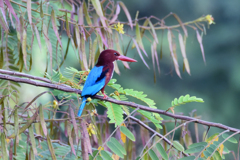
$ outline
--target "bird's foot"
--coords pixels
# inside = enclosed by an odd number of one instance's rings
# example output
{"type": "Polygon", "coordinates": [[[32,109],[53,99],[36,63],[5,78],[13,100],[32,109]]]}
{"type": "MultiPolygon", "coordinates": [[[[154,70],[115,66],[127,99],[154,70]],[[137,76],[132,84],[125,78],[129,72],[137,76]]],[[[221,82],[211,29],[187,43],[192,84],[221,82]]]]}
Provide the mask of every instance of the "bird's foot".
{"type": "Polygon", "coordinates": [[[104,97],[102,98],[105,99],[109,97],[104,93],[103,92],[104,97]]]}

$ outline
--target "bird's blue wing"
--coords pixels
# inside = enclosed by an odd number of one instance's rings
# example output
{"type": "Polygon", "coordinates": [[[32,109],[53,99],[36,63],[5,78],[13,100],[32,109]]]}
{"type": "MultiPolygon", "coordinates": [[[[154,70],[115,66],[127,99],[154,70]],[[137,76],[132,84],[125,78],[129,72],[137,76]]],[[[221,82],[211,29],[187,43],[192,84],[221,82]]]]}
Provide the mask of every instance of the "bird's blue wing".
{"type": "Polygon", "coordinates": [[[104,87],[106,78],[106,74],[107,70],[103,72],[103,66],[98,66],[100,67],[95,66],[90,72],[87,78],[83,88],[82,93],[81,95],[84,96],[92,96],[96,94],[104,87]]]}

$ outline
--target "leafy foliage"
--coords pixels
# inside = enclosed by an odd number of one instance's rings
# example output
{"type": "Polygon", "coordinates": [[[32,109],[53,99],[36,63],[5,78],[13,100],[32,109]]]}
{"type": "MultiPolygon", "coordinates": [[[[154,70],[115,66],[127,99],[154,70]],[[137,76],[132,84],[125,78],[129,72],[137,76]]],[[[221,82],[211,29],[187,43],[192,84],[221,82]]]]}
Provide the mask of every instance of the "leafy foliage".
{"type": "MultiPolygon", "coordinates": [[[[177,20],[178,24],[172,26],[165,24],[165,20],[151,17],[138,18],[138,12],[134,20],[123,2],[91,0],[87,1],[48,1],[44,0],[38,1],[6,0],[0,2],[1,15],[0,20],[0,68],[11,72],[14,78],[33,79],[37,81],[43,80],[25,77],[18,72],[28,72],[32,70],[33,61],[36,60],[35,48],[35,42],[37,43],[41,53],[46,59],[43,76],[47,78],[56,85],[69,86],[81,90],[88,74],[89,68],[93,67],[101,51],[107,48],[117,48],[121,54],[126,54],[130,45],[137,53],[146,67],[150,68],[144,56],[151,56],[154,72],[154,80],[156,81],[156,70],[160,73],[159,54],[162,58],[162,45],[158,38],[159,30],[168,30],[167,36],[171,59],[177,75],[181,77],[179,57],[177,57],[176,48],[178,40],[183,60],[183,67],[190,75],[190,68],[186,52],[186,42],[188,34],[187,26],[196,31],[196,40],[199,44],[205,63],[205,56],[201,33],[198,31],[205,31],[204,21],[213,24],[213,18],[208,15],[189,22],[184,22],[174,13],[168,14],[177,20]],[[72,67],[62,69],[69,54],[70,47],[75,55],[75,60],[81,65],[81,72],[72,67]],[[118,17],[122,8],[128,22],[120,23],[118,17]],[[151,44],[151,54],[146,52],[147,48],[143,40],[148,40],[151,44]],[[128,46],[124,50],[122,38],[130,40],[128,46]],[[128,33],[124,29],[124,25],[136,31],[128,33]],[[67,44],[63,43],[66,35],[68,40],[67,44]],[[157,45],[161,45],[159,53],[157,45]],[[121,41],[118,35],[121,34],[121,41]]],[[[0,80],[1,90],[1,97],[0,101],[1,107],[0,113],[1,121],[0,127],[1,133],[1,158],[6,159],[82,159],[116,159],[120,158],[135,159],[140,146],[144,146],[140,156],[145,159],[168,159],[172,157],[177,157],[184,159],[188,159],[201,156],[202,159],[221,159],[230,152],[223,144],[226,140],[236,144],[236,139],[231,136],[222,133],[224,141],[218,142],[218,134],[209,137],[206,142],[192,143],[192,138],[185,122],[180,122],[179,125],[185,126],[181,138],[173,141],[175,129],[167,133],[165,123],[162,124],[163,119],[159,114],[138,109],[133,111],[131,107],[94,99],[87,103],[86,109],[91,111],[81,117],[74,117],[79,105],[79,95],[75,93],[68,93],[57,90],[44,92],[23,103],[19,103],[19,96],[23,94],[19,92],[20,84],[14,81],[0,80]],[[48,93],[54,100],[45,104],[37,104],[36,100],[41,96],[48,93]],[[95,109],[100,104],[108,109],[105,115],[98,115],[95,109]],[[135,124],[141,124],[140,129],[136,129],[135,124]],[[189,157],[182,158],[185,154],[190,154],[189,157]],[[112,130],[111,122],[116,127],[112,130]],[[139,119],[132,120],[133,116],[139,119]],[[156,126],[149,129],[152,124],[156,126]],[[159,135],[164,134],[158,139],[159,135]]],[[[107,85],[115,90],[110,96],[115,99],[125,101],[132,97],[151,108],[157,109],[155,102],[142,92],[131,89],[123,89],[113,78],[107,85]]],[[[192,97],[186,95],[172,101],[172,107],[191,102],[204,102],[201,98],[192,97]]],[[[115,72],[120,73],[118,66],[115,63],[115,72]]],[[[129,68],[128,63],[123,63],[124,67],[129,68]]],[[[2,74],[7,74],[1,71],[2,74]]]]}
{"type": "Polygon", "coordinates": [[[178,99],[176,98],[171,102],[172,106],[172,107],[176,107],[176,106],[192,102],[199,102],[203,103],[204,102],[202,98],[198,98],[195,96],[190,97],[190,95],[188,94],[184,96],[180,96],[178,99]]]}
{"type": "MultiPolygon", "coordinates": [[[[19,140],[19,144],[17,147],[17,152],[14,158],[19,159],[25,159],[26,156],[28,155],[28,156],[38,160],[43,159],[51,159],[51,154],[50,152],[46,141],[44,141],[38,144],[42,147],[38,147],[37,150],[37,154],[34,155],[33,152],[33,148],[26,143],[26,138],[24,135],[22,140],[19,140]],[[29,149],[27,152],[26,148],[30,148],[29,149]]],[[[63,146],[57,143],[54,143],[53,146],[55,151],[56,157],[63,159],[71,160],[75,160],[79,158],[81,155],[81,151],[80,153],[79,151],[77,156],[71,154],[71,147],[68,145],[63,146]]],[[[75,144],[75,148],[77,151],[77,147],[75,144]]]]}

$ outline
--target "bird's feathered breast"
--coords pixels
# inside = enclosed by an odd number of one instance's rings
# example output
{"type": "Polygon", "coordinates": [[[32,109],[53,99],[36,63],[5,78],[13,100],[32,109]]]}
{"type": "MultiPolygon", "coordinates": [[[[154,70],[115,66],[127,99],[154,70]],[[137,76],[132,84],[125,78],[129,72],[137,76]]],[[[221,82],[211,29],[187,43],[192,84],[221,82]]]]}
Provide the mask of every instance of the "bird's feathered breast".
{"type": "Polygon", "coordinates": [[[113,75],[114,68],[114,64],[112,63],[110,63],[108,64],[103,67],[103,72],[107,73],[105,75],[106,78],[105,85],[106,86],[108,82],[109,82],[113,75]]]}

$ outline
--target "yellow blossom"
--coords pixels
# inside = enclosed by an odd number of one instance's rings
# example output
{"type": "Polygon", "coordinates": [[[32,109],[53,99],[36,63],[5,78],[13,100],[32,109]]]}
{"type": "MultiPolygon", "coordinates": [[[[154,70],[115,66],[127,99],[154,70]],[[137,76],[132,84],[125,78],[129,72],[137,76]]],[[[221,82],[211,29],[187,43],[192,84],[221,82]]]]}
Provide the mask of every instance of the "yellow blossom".
{"type": "Polygon", "coordinates": [[[97,115],[97,110],[95,110],[97,109],[93,110],[92,109],[91,116],[95,116],[93,115],[97,116],[98,114],[97,115]]]}
{"type": "Polygon", "coordinates": [[[121,24],[120,23],[119,21],[117,25],[115,23],[114,28],[114,29],[120,33],[120,34],[124,34],[125,33],[123,27],[125,25],[121,24]]]}
{"type": "Polygon", "coordinates": [[[55,100],[53,100],[53,107],[55,110],[58,106],[58,102],[55,100]]]}
{"type": "Polygon", "coordinates": [[[120,95],[118,91],[114,91],[114,93],[117,97],[118,96],[120,95]]]}
{"type": "MultiPolygon", "coordinates": [[[[205,141],[208,142],[208,146],[206,147],[208,147],[212,144],[213,144],[214,141],[218,141],[219,139],[218,135],[211,137],[205,141]]],[[[219,148],[217,150],[221,156],[222,158],[224,146],[222,143],[219,148]]],[[[202,151],[201,156],[201,157],[205,157],[204,153],[202,151]]]]}
{"type": "Polygon", "coordinates": [[[9,143],[10,141],[10,139],[6,138],[6,142],[9,143]]]}
{"type": "Polygon", "coordinates": [[[205,17],[208,22],[209,25],[214,24],[215,24],[214,19],[212,16],[213,15],[208,15],[205,17]]]}
{"type": "Polygon", "coordinates": [[[98,150],[102,151],[100,150],[104,150],[104,147],[100,146],[99,145],[98,150]]]}
{"type": "Polygon", "coordinates": [[[93,136],[91,135],[96,134],[95,127],[92,123],[88,125],[87,129],[89,136],[93,136]]]}
{"type": "Polygon", "coordinates": [[[98,147],[99,153],[100,157],[101,155],[101,150],[104,150],[104,147],[100,146],[98,147]]]}
{"type": "Polygon", "coordinates": [[[88,97],[87,100],[89,102],[92,100],[91,97],[88,97]]]}

